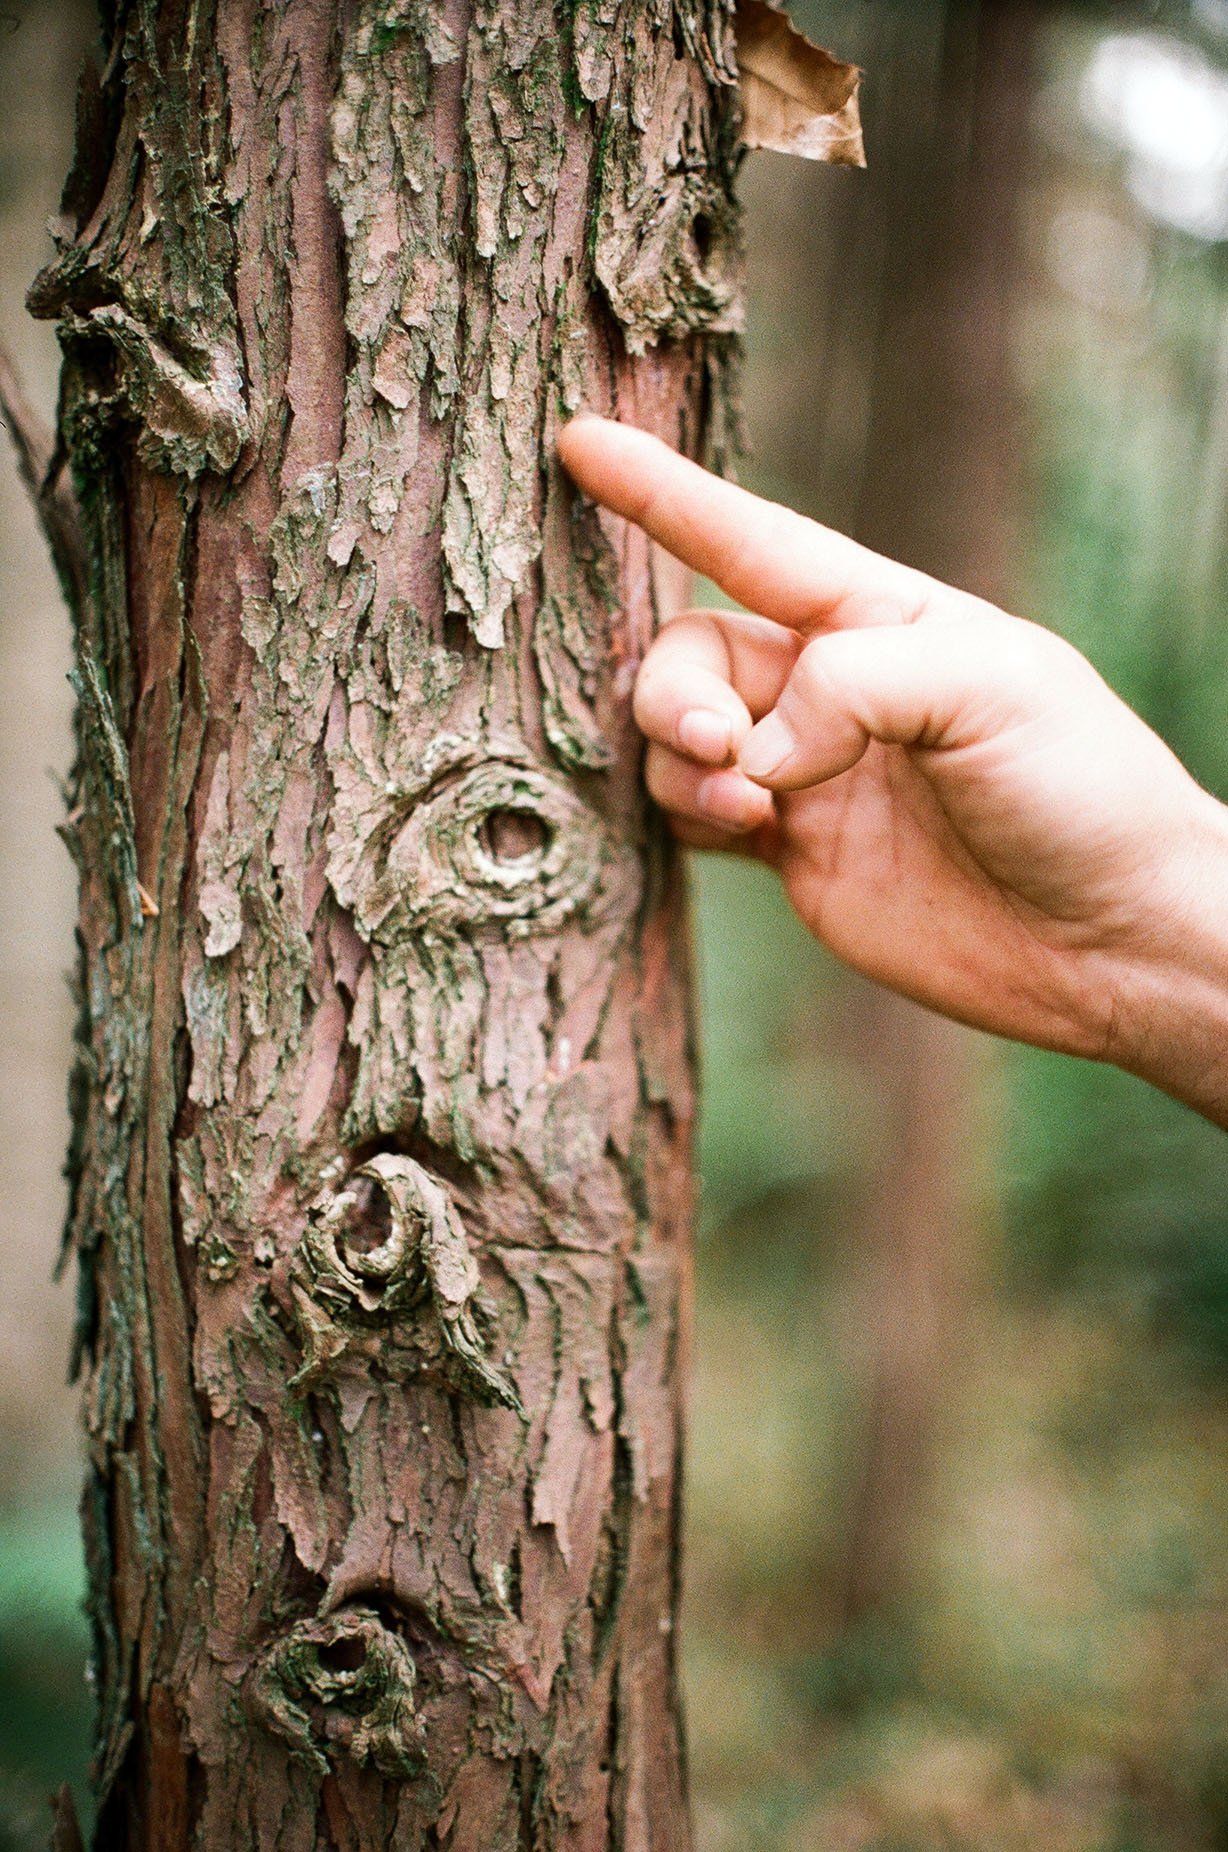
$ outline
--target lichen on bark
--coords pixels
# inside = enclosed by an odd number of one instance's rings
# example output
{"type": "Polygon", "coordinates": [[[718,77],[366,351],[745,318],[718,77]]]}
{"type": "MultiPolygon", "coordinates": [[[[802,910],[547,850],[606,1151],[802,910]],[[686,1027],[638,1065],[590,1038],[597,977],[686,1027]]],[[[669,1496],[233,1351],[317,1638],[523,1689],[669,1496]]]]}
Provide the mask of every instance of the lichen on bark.
{"type": "Polygon", "coordinates": [[[552,459],[558,421],[581,403],[618,412],[696,453],[714,425],[737,311],[733,63],[723,0],[112,0],[100,92],[102,144],[79,151],[58,258],[32,292],[36,311],[59,316],[65,354],[61,431],[89,546],[79,611],[79,761],[71,827],[82,872],[82,1022],[72,1233],[80,1258],[92,1484],[86,1501],[100,1697],[100,1843],[168,1847],[680,1848],[687,1840],[674,1666],[680,1359],[685,1350],[691,1084],[677,869],[641,797],[629,686],[655,617],[646,543],[579,503],[552,459]]]}

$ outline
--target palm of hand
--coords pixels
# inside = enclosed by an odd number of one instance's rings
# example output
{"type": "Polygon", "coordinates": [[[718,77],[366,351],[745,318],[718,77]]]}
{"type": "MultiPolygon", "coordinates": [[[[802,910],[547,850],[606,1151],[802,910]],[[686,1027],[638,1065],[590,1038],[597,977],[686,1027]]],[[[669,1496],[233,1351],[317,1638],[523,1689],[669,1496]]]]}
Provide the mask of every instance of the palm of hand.
{"type": "MultiPolygon", "coordinates": [[[[1052,994],[1077,992],[1079,954],[1056,923],[979,861],[944,809],[933,785],[902,748],[873,745],[858,765],[827,784],[776,796],[776,819],[755,837],[755,851],[776,868],[791,902],[804,924],[842,960],[864,974],[979,1026],[1026,1037],[1053,1036],[1052,994]],[[1000,1000],[987,1013],[985,998],[1000,1000]]],[[[1090,1043],[1096,1032],[1072,1023],[1062,1039],[1090,1043]]],[[[1077,1015],[1097,1017],[1104,1006],[1085,996],[1077,1015]]]]}
{"type": "Polygon", "coordinates": [[[825,783],[775,794],[775,818],[755,835],[754,850],[775,867],[800,918],[835,954],[867,975],[980,1027],[1089,1054],[1100,1053],[1113,1021],[1111,954],[1159,880],[1172,844],[1166,822],[1186,799],[1187,775],[1170,753],[1082,662],[1072,694],[988,737],[943,750],[871,743],[857,765],[825,783]]]}

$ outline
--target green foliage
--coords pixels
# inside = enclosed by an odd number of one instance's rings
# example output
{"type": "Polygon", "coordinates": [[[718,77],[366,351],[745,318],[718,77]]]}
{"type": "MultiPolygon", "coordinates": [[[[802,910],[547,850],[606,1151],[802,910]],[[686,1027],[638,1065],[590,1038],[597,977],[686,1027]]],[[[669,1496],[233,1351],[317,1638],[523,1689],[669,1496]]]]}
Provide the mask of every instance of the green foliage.
{"type": "Polygon", "coordinates": [[[698,980],[704,1095],[699,1154],[702,1183],[702,1224],[705,1234],[716,1232],[743,1211],[834,1180],[850,1164],[845,1107],[825,1046],[824,1017],[833,977],[832,962],[800,926],[768,870],[730,859],[702,858],[693,863],[698,922],[698,980]]]}
{"type": "MultiPolygon", "coordinates": [[[[1096,208],[1133,239],[1147,266],[1141,287],[1126,302],[1050,303],[1028,319],[1035,491],[1020,605],[1071,638],[1209,788],[1228,799],[1228,549],[1224,537],[1223,425],[1228,412],[1228,250],[1134,225],[1120,198],[1111,193],[1096,208]]],[[[1221,1133],[1139,1083],[1108,1070],[1018,1049],[1008,1057],[1009,1110],[1004,1173],[1008,1275],[1039,1290],[1090,1294],[1138,1316],[1191,1365],[1228,1374],[1228,1143],[1221,1133]]],[[[1104,181],[1068,159],[1058,182],[1076,202],[1104,181]]],[[[1081,38],[1055,34],[1054,57],[1069,56],[1081,38]]]]}
{"type": "Polygon", "coordinates": [[[1228,1143],[1222,1133],[1180,1106],[1114,1070],[1019,1049],[1008,1057],[1010,1096],[1003,1174],[1006,1219],[1005,1279],[1039,1296],[1078,1295],[1143,1321],[1152,1335],[1175,1345],[1186,1361],[1228,1377],[1228,1243],[1225,1239],[1225,1205],[1228,1201],[1228,1143]]]}
{"type": "Polygon", "coordinates": [[[93,1706],[84,1673],[89,1637],[82,1608],[83,1564],[78,1521],[71,1501],[50,1499],[46,1504],[15,1510],[0,1522],[0,1852],[44,1852],[50,1829],[49,1798],[71,1772],[82,1819],[86,1813],[84,1771],[91,1745],[93,1706]]]}
{"type": "MultiPolygon", "coordinates": [[[[965,1307],[950,1367],[938,1479],[913,1544],[914,1598],[905,1610],[841,1628],[834,1601],[866,1429],[863,1371],[877,1335],[863,1324],[852,1271],[857,1193],[875,1164],[874,1118],[840,1042],[841,976],[798,933],[769,878],[739,862],[704,862],[696,880],[704,1038],[703,1207],[690,1508],[687,1666],[700,1839],[705,1852],[806,1852],[825,1844],[876,1852],[1215,1852],[1228,1838],[1228,1138],[1182,1107],[1116,1071],[1025,1049],[1003,1050],[987,1292],[965,1307]]],[[[1228,798],[1228,501],[1223,444],[1228,421],[1228,251],[1149,226],[1126,196],[1122,173],[1063,117],[1095,31],[1151,23],[1141,8],[1092,23],[1093,8],[1049,15],[1038,162],[1027,198],[1035,263],[1017,325],[1033,462],[1015,607],[1069,635],[1211,789],[1228,798]],[[1081,301],[1062,277],[1052,229],[1071,208],[1106,214],[1146,265],[1132,300],[1081,301]]],[[[772,369],[789,365],[788,305],[772,299],[750,327],[773,334],[772,369]]],[[[817,0],[794,15],[856,57],[860,48],[817,0]]],[[[809,506],[810,485],[761,475],[751,486],[809,506]]],[[[870,68],[866,88],[870,124],[885,74],[870,68]]],[[[849,32],[866,26],[867,8],[852,5],[849,32]]]]}

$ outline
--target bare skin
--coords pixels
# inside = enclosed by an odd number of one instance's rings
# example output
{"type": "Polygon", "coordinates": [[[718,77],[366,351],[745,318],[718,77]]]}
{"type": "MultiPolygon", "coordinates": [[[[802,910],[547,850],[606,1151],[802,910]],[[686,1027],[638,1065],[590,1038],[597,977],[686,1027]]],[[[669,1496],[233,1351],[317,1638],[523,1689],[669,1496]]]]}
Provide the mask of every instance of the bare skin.
{"type": "Polygon", "coordinates": [[[984,1030],[1126,1067],[1228,1127],[1228,809],[1200,787],[1161,740],[1108,687],[1083,656],[1056,634],[862,548],[845,537],[714,477],[647,434],[587,414],[563,430],[559,455],[579,486],[758,614],[689,610],[666,625],[639,670],[634,713],[648,740],[646,781],[682,839],[694,847],[741,850],[774,867],[805,926],[849,965],[929,1006],[984,1030]]]}

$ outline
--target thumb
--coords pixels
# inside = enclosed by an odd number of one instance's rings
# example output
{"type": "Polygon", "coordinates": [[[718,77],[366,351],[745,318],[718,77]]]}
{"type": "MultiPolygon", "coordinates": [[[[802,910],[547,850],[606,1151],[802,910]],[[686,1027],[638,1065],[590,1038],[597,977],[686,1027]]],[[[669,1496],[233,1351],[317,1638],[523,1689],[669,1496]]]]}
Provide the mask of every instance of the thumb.
{"type": "Polygon", "coordinates": [[[886,626],[837,632],[816,638],[802,651],[774,707],[749,733],[739,753],[739,766],[750,779],[776,790],[794,790],[829,779],[857,764],[871,741],[934,749],[949,748],[992,736],[1035,710],[1042,698],[1044,642],[1062,647],[1060,640],[1020,620],[979,618],[932,625],[886,626]]]}

